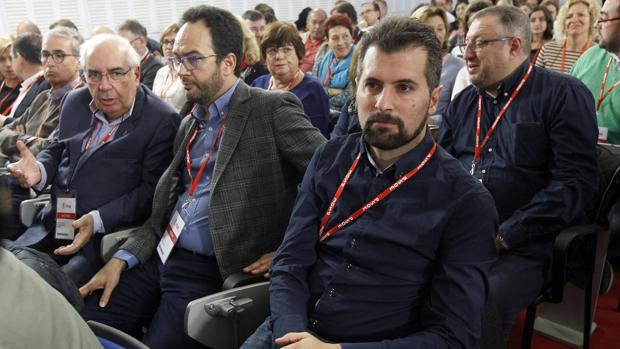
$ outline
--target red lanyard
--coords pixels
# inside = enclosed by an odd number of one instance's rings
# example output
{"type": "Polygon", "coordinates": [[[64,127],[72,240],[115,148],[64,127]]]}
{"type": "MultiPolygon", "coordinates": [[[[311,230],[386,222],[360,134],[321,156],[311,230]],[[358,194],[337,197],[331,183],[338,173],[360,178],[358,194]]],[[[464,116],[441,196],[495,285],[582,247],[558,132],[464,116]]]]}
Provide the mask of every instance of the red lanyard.
{"type": "Polygon", "coordinates": [[[140,63],[141,65],[147,60],[150,58],[151,54],[149,51],[145,56],[144,59],[143,57],[140,63]]]}
{"type": "Polygon", "coordinates": [[[336,71],[332,71],[332,63],[333,63],[335,59],[335,55],[333,56],[332,56],[328,64],[328,66],[325,74],[322,81],[322,84],[324,87],[328,86],[328,85],[332,78],[335,72],[336,71]]]}
{"type": "Polygon", "coordinates": [[[494,133],[499,122],[503,117],[505,113],[514,100],[529,77],[534,65],[530,62],[528,69],[524,76],[519,83],[504,106],[503,106],[488,132],[487,133],[481,145],[480,140],[481,128],[482,106],[482,102],[483,98],[481,94],[478,99],[478,105],[476,117],[475,147],[474,152],[474,156],[472,162],[471,174],[473,175],[475,167],[475,165],[479,158],[482,150],[492,135],[494,133]]]}
{"type": "MultiPolygon", "coordinates": [[[[304,74],[300,71],[302,70],[298,70],[290,81],[285,88],[284,91],[289,91],[293,85],[297,80],[301,72],[302,76],[304,74]]],[[[273,76],[270,79],[268,87],[268,90],[271,90],[275,84],[273,76]]]]}
{"type": "MultiPolygon", "coordinates": [[[[121,122],[111,129],[104,137],[100,142],[99,145],[106,143],[119,127],[123,121],[121,118],[121,122]]],[[[82,151],[85,152],[89,149],[92,144],[95,129],[97,129],[100,124],[103,124],[98,120],[96,121],[97,125],[90,134],[84,150],[82,151]]]]}
{"type": "MultiPolygon", "coordinates": [[[[6,98],[7,100],[15,90],[20,84],[19,81],[16,86],[12,88],[2,100],[0,100],[0,105],[1,105],[5,102],[6,98]]],[[[6,115],[10,112],[15,101],[15,100],[1,112],[0,113],[0,114],[5,115],[6,115]]],[[[1,86],[0,87],[0,91],[5,87],[6,81],[3,81],[1,86]]]]}
{"type": "Polygon", "coordinates": [[[596,110],[598,112],[603,101],[619,84],[620,86],[620,80],[616,81],[607,91],[604,95],[605,86],[609,71],[613,59],[614,58],[610,57],[606,67],[600,89],[600,91],[597,103],[596,110]]]}
{"type": "Polygon", "coordinates": [[[191,161],[190,152],[191,146],[197,135],[199,131],[199,128],[196,128],[186,146],[186,165],[191,184],[190,187],[189,194],[190,198],[192,196],[207,165],[209,161],[214,150],[218,145],[222,135],[224,127],[227,121],[227,116],[222,121],[210,150],[204,155],[203,160],[200,167],[195,179],[191,173],[191,161]]]}
{"type": "Polygon", "coordinates": [[[421,170],[435,153],[437,146],[435,142],[432,147],[422,161],[413,169],[404,175],[370,201],[357,210],[347,218],[335,226],[329,229],[327,232],[323,233],[326,226],[340,197],[350,178],[357,166],[361,156],[361,152],[358,154],[353,163],[340,184],[328,207],[328,208],[321,221],[319,233],[319,238],[321,242],[333,235],[345,226],[357,219],[369,209],[384,199],[421,170]]]}
{"type": "Polygon", "coordinates": [[[541,47],[537,49],[537,50],[531,61],[531,64],[535,64],[540,53],[542,49],[542,44],[541,47]]]}
{"type": "MultiPolygon", "coordinates": [[[[562,47],[561,63],[561,67],[560,69],[561,73],[564,73],[565,69],[565,61],[567,46],[567,41],[566,39],[562,47]]],[[[581,51],[580,56],[588,49],[589,45],[589,41],[587,39],[583,46],[581,51]]]]}

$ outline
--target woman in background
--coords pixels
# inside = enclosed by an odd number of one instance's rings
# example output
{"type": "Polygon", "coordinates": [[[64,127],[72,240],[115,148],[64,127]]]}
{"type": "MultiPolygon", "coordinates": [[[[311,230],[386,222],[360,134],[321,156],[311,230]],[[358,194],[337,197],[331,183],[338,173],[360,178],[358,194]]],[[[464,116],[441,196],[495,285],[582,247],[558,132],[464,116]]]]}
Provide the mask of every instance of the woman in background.
{"type": "Polygon", "coordinates": [[[168,63],[158,70],[153,85],[153,92],[163,100],[173,107],[178,113],[187,100],[186,94],[176,68],[178,64],[173,53],[173,48],[176,35],[179,29],[178,24],[169,24],[163,31],[161,35],[160,42],[163,52],[164,60],[168,63]]]}
{"type": "Polygon", "coordinates": [[[530,61],[535,63],[539,53],[544,45],[553,39],[553,20],[547,8],[542,6],[538,6],[531,11],[529,15],[532,37],[531,46],[530,61]]]}

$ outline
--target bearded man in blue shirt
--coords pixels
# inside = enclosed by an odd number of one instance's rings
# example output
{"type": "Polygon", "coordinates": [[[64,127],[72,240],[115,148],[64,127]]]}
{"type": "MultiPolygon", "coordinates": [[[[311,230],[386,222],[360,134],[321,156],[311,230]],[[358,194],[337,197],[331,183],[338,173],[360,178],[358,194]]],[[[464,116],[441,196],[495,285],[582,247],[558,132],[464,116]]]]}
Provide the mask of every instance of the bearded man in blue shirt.
{"type": "Polygon", "coordinates": [[[456,160],[434,142],[426,126],[427,118],[435,111],[440,93],[441,48],[431,29],[410,18],[388,18],[362,37],[356,98],[363,132],[333,139],[316,151],[303,180],[283,242],[278,250],[271,270],[270,299],[271,315],[242,348],[473,348],[480,334],[481,316],[488,289],[487,272],[496,258],[494,242],[498,221],[492,198],[480,183],[468,174],[456,160]]]}

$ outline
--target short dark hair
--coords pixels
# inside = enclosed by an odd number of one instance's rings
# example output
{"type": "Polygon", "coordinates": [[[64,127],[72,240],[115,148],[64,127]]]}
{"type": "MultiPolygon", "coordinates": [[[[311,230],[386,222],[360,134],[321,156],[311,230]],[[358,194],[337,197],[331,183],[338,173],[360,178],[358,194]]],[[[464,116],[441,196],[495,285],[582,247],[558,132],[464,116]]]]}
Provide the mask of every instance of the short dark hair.
{"type": "Polygon", "coordinates": [[[354,25],[357,25],[357,15],[356,11],[354,7],[351,3],[345,1],[338,3],[330,12],[331,15],[335,12],[347,15],[354,25]]]}
{"type": "Polygon", "coordinates": [[[494,6],[486,8],[476,13],[472,18],[472,22],[477,19],[489,16],[494,16],[499,19],[499,23],[504,35],[509,35],[521,38],[523,45],[523,53],[529,54],[531,50],[531,30],[528,15],[518,8],[513,6],[505,6],[494,6]]]}
{"type": "Polygon", "coordinates": [[[121,24],[118,28],[118,31],[128,31],[132,33],[137,36],[142,36],[147,39],[147,30],[142,24],[135,20],[127,20],[121,24]]]}
{"type": "Polygon", "coordinates": [[[227,55],[230,53],[234,54],[236,58],[235,75],[239,77],[243,50],[243,33],[240,22],[228,11],[219,8],[203,5],[190,8],[184,12],[180,25],[202,21],[210,31],[214,51],[217,56],[216,59],[218,63],[227,55]]]}
{"type": "Polygon", "coordinates": [[[439,85],[442,67],[442,60],[443,52],[440,44],[433,30],[416,19],[398,16],[400,17],[390,17],[380,22],[374,30],[366,32],[363,36],[359,44],[360,55],[358,65],[358,72],[357,77],[360,78],[363,72],[364,62],[367,51],[370,47],[376,47],[380,50],[386,53],[392,53],[401,51],[410,48],[415,48],[420,47],[426,50],[427,56],[425,68],[425,75],[430,93],[439,85]]]}
{"type": "Polygon", "coordinates": [[[254,21],[258,21],[262,19],[265,19],[264,15],[260,12],[255,10],[247,10],[242,14],[242,18],[245,20],[254,21]]]}
{"type": "Polygon", "coordinates": [[[486,8],[493,6],[493,3],[489,0],[476,0],[472,2],[471,2],[466,9],[464,16],[464,25],[465,31],[467,31],[469,27],[469,23],[472,16],[476,13],[486,8]]]}
{"type": "Polygon", "coordinates": [[[266,49],[273,47],[279,47],[288,44],[292,44],[298,59],[300,60],[304,57],[305,51],[305,47],[299,34],[295,26],[289,23],[277,21],[269,25],[263,35],[261,40],[260,47],[261,57],[264,62],[266,59],[266,49]]]}
{"type": "Polygon", "coordinates": [[[529,15],[527,16],[531,17],[533,13],[540,11],[542,11],[543,12],[546,23],[546,28],[543,34],[543,39],[545,40],[549,40],[553,39],[553,33],[554,21],[549,10],[544,6],[540,5],[536,7],[529,13],[529,15]]]}
{"type": "Polygon", "coordinates": [[[267,24],[273,23],[273,22],[277,21],[277,17],[275,16],[275,12],[273,8],[270,6],[264,3],[260,3],[256,5],[254,9],[257,11],[261,12],[263,14],[267,24]]]}
{"type": "Polygon", "coordinates": [[[337,26],[342,26],[348,29],[350,34],[353,35],[353,25],[350,19],[346,15],[340,14],[336,14],[329,17],[325,23],[325,36],[328,37],[330,30],[337,26]]]}
{"type": "Polygon", "coordinates": [[[51,30],[59,26],[61,27],[65,27],[73,29],[77,32],[79,33],[79,31],[77,27],[71,20],[67,19],[60,19],[56,21],[49,26],[49,30],[51,30]]]}
{"type": "Polygon", "coordinates": [[[305,7],[298,15],[298,19],[294,22],[296,27],[299,31],[301,31],[305,30],[308,16],[312,9],[311,7],[305,7]]]}
{"type": "Polygon", "coordinates": [[[21,34],[13,41],[12,46],[12,53],[14,57],[19,53],[28,63],[36,65],[41,65],[41,61],[42,39],[41,35],[29,32],[21,34]]]}

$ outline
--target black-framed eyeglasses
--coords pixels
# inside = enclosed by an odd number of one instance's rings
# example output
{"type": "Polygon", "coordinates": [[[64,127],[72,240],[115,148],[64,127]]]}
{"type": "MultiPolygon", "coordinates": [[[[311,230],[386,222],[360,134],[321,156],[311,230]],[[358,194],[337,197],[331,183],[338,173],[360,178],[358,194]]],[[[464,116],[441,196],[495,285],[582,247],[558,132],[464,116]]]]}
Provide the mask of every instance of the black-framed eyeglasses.
{"type": "Polygon", "coordinates": [[[479,52],[486,46],[491,43],[510,40],[514,38],[514,35],[509,37],[502,37],[490,39],[477,39],[473,41],[467,42],[457,45],[461,53],[464,54],[469,47],[472,47],[475,52],[479,52]]]}
{"type": "Polygon", "coordinates": [[[294,48],[290,46],[284,46],[280,47],[270,47],[265,50],[267,56],[270,57],[274,57],[276,56],[278,52],[284,55],[284,56],[288,56],[294,52],[294,48]]]}
{"type": "Polygon", "coordinates": [[[611,22],[615,21],[620,20],[620,17],[616,17],[614,18],[608,18],[602,19],[604,18],[598,18],[596,22],[597,25],[603,24],[604,23],[611,22]]]}
{"type": "Polygon", "coordinates": [[[76,55],[71,54],[67,54],[63,52],[56,52],[58,51],[52,52],[46,51],[42,51],[41,54],[41,62],[44,64],[50,58],[48,57],[52,57],[52,59],[56,64],[60,64],[64,62],[65,57],[70,56],[76,57],[76,55]]]}
{"type": "Polygon", "coordinates": [[[162,40],[161,44],[162,46],[169,45],[174,45],[175,41],[174,39],[170,40],[165,39],[163,40],[162,40]]]}
{"type": "Polygon", "coordinates": [[[190,55],[182,57],[168,57],[168,63],[173,66],[176,70],[180,70],[181,66],[184,66],[186,70],[191,71],[198,68],[201,60],[207,59],[211,57],[216,57],[216,54],[212,54],[206,56],[190,55]]]}
{"type": "Polygon", "coordinates": [[[130,68],[125,71],[118,69],[113,69],[103,73],[99,71],[95,70],[87,70],[85,73],[85,78],[88,84],[97,84],[101,82],[104,76],[108,77],[109,81],[114,82],[118,82],[123,80],[126,76],[133,68],[130,68]]]}

